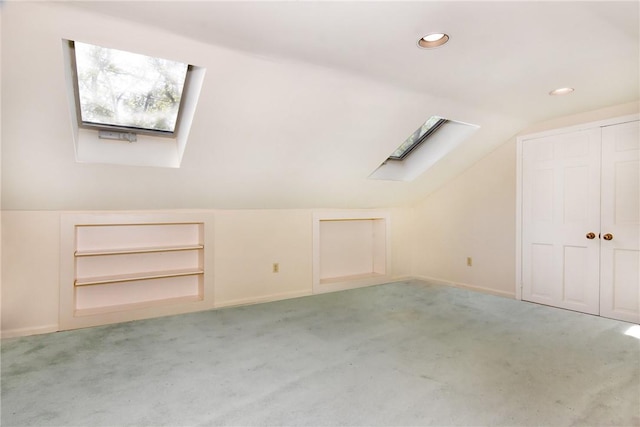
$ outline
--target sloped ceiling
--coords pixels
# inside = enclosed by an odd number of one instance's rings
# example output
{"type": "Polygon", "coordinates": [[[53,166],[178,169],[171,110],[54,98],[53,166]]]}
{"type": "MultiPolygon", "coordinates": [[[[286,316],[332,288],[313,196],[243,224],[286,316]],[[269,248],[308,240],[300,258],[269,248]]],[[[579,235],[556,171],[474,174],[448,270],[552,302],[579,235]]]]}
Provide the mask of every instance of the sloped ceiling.
{"type": "Polygon", "coordinates": [[[583,109],[591,109],[637,99],[638,89],[638,2],[555,2],[551,1],[515,2],[395,2],[333,2],[323,1],[301,2],[154,2],[152,12],[148,2],[78,2],[79,6],[106,14],[160,27],[201,41],[283,60],[296,60],[348,71],[410,90],[448,99],[501,114],[527,120],[538,120],[583,109]],[[428,51],[418,49],[415,42],[428,32],[445,32],[451,35],[451,42],[444,48],[428,51]],[[547,98],[548,91],[565,85],[574,86],[579,90],[576,96],[559,102],[547,98]]]}
{"type": "MultiPolygon", "coordinates": [[[[8,97],[18,99],[16,82],[25,80],[25,74],[6,69],[7,59],[34,69],[11,42],[27,36],[30,23],[10,24],[10,19],[32,16],[32,29],[43,41],[28,44],[34,51],[53,44],[46,39],[61,36],[181,60],[207,68],[207,78],[181,169],[177,170],[70,164],[67,160],[39,165],[43,175],[25,179],[26,173],[14,163],[27,160],[29,152],[17,139],[22,130],[10,128],[3,146],[3,179],[3,208],[85,209],[234,207],[241,208],[375,207],[409,204],[420,200],[529,125],[546,119],[639,100],[639,2],[268,2],[143,2],[88,1],[33,5],[27,10],[9,2],[3,13],[3,87],[10,87],[8,97]],[[373,181],[366,178],[398,144],[433,113],[480,126],[480,131],[440,163],[410,183],[373,181]],[[420,50],[415,44],[422,34],[446,31],[452,38],[446,46],[432,50],[420,50]],[[571,85],[577,91],[566,97],[549,97],[550,89],[571,85]],[[64,168],[66,174],[56,175],[55,168],[64,168]]],[[[65,94],[56,89],[47,114],[63,118],[65,94]]],[[[3,104],[3,123],[27,113],[3,104]]],[[[61,128],[59,145],[68,143],[61,128]]],[[[57,60],[58,51],[43,56],[57,60]]],[[[33,71],[32,79],[46,78],[33,71]]]]}

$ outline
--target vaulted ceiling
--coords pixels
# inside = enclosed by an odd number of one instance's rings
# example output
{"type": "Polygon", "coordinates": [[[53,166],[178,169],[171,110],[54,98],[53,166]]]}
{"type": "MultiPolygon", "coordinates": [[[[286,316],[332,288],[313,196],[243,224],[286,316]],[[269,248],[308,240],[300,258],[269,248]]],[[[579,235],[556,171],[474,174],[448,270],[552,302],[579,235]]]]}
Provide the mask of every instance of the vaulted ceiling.
{"type": "Polygon", "coordinates": [[[634,100],[638,97],[638,78],[639,2],[614,2],[532,1],[528,2],[442,1],[409,2],[389,1],[341,1],[184,2],[180,1],[154,2],[151,9],[148,2],[75,2],[80,7],[147,25],[152,25],[211,44],[223,46],[278,60],[295,60],[343,70],[393,85],[528,121],[535,121],[558,115],[634,100]],[[445,32],[452,37],[445,47],[431,51],[418,49],[415,42],[429,32],[445,32]],[[577,89],[576,95],[563,100],[549,99],[547,94],[551,89],[570,85],[577,89]]]}
{"type": "MultiPolygon", "coordinates": [[[[639,2],[468,2],[446,1],[418,2],[357,2],[302,1],[284,2],[88,1],[37,5],[26,11],[11,3],[3,12],[3,86],[10,99],[19,99],[18,90],[28,77],[54,88],[61,75],[47,76],[34,70],[55,58],[50,68],[59,66],[59,51],[43,53],[63,37],[184,61],[207,68],[207,75],[182,166],[179,171],[99,165],[72,165],[61,159],[71,188],[59,204],[51,194],[66,183],[55,181],[55,167],[42,162],[45,177],[25,180],[26,173],[15,165],[30,155],[16,136],[39,130],[10,128],[3,149],[3,169],[17,186],[4,185],[5,200],[11,207],[36,208],[39,200],[48,208],[146,208],[215,207],[284,208],[309,207],[377,207],[414,203],[429,194],[524,128],[542,120],[639,100],[640,84],[639,2]],[[410,134],[432,114],[480,126],[480,130],[445,159],[410,183],[375,181],[366,178],[410,134]],[[434,50],[418,49],[416,40],[431,31],[450,34],[450,43],[434,50]],[[575,93],[562,97],[549,96],[549,90],[567,86],[575,88],[575,93]],[[26,59],[18,44],[40,57],[26,59]],[[9,69],[7,60],[18,67],[9,69]]],[[[48,104],[40,106],[42,114],[66,120],[64,92],[56,87],[48,104]]],[[[27,108],[8,111],[3,104],[3,116],[13,119],[26,114],[27,108]]],[[[59,147],[65,146],[65,128],[59,127],[59,147]]]]}

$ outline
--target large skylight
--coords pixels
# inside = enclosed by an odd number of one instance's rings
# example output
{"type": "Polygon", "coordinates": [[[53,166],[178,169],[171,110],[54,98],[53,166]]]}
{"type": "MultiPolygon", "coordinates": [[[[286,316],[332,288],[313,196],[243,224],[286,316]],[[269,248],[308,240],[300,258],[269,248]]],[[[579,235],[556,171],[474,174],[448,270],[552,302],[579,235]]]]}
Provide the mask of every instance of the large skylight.
{"type": "Polygon", "coordinates": [[[431,135],[443,124],[448,120],[437,116],[432,116],[420,127],[413,133],[389,156],[388,160],[402,160],[413,150],[431,135]]]}
{"type": "Polygon", "coordinates": [[[189,64],[78,42],[70,41],[73,65],[75,65],[76,102],[79,116],[78,121],[81,126],[103,130],[113,130],[171,136],[175,134],[179,122],[182,97],[190,68],[189,64]]]}

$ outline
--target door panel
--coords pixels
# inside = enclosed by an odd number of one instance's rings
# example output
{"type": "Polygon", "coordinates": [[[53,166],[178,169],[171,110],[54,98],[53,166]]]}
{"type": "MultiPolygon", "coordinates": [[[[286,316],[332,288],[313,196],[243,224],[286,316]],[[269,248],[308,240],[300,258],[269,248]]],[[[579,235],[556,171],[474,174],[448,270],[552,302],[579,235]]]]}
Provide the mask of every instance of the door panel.
{"type": "Polygon", "coordinates": [[[530,248],[531,250],[531,261],[530,265],[531,269],[530,276],[530,290],[529,294],[531,298],[535,298],[538,302],[550,304],[554,302],[553,276],[554,266],[554,244],[546,244],[532,243],[530,248]]]}
{"type": "MultiPolygon", "coordinates": [[[[563,292],[562,299],[565,301],[579,304],[586,300],[585,289],[584,284],[589,282],[586,269],[570,268],[564,269],[563,282],[563,292]]],[[[588,262],[588,252],[582,247],[578,247],[564,246],[564,264],[574,266],[580,265],[585,266],[588,262]]]]}
{"type": "Polygon", "coordinates": [[[600,311],[602,316],[640,323],[640,121],[602,128],[602,195],[601,228],[602,234],[612,234],[613,240],[601,240],[601,279],[600,311]]]}
{"type": "Polygon", "coordinates": [[[638,213],[640,210],[640,195],[637,190],[637,185],[630,185],[630,183],[637,183],[640,178],[640,170],[638,161],[617,162],[615,166],[614,177],[614,183],[615,187],[614,191],[615,197],[614,206],[615,224],[627,224],[632,226],[638,222],[638,213]]]}
{"type": "Polygon", "coordinates": [[[638,312],[639,307],[638,300],[639,296],[638,287],[638,283],[639,259],[637,251],[614,249],[613,254],[614,260],[613,264],[614,268],[613,283],[613,302],[612,306],[614,311],[624,312],[630,315],[638,312]]]}
{"type": "Polygon", "coordinates": [[[523,142],[523,239],[523,299],[531,301],[594,314],[599,313],[599,239],[586,239],[587,232],[598,234],[600,211],[600,128],[529,140],[523,142]]]}

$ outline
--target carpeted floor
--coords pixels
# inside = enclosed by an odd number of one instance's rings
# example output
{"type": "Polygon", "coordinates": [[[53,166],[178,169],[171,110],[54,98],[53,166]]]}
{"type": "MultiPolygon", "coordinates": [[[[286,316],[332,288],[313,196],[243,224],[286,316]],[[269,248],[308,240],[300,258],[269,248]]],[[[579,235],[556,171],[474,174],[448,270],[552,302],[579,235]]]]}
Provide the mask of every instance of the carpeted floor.
{"type": "Polygon", "coordinates": [[[2,426],[46,426],[323,425],[543,425],[640,426],[640,340],[624,334],[632,324],[417,281],[396,283],[251,306],[224,309],[2,341],[2,426]]]}

